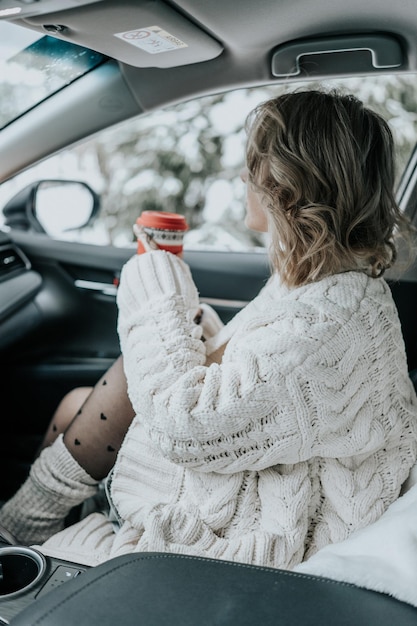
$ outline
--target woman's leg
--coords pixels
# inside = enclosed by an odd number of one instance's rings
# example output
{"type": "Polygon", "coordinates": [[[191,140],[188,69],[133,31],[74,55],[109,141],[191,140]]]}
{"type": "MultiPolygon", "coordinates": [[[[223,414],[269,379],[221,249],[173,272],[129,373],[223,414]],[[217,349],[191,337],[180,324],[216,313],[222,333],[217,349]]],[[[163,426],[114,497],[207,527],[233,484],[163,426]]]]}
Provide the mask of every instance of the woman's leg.
{"type": "Polygon", "coordinates": [[[53,416],[41,446],[40,451],[53,443],[60,434],[64,432],[64,443],[74,458],[93,478],[100,480],[105,477],[113,466],[120,446],[134,416],[134,412],[127,394],[127,385],[123,367],[123,360],[121,355],[94,387],[79,387],[71,391],[62,399],[53,416]]]}
{"type": "MultiPolygon", "coordinates": [[[[64,441],[65,445],[73,457],[90,476],[97,480],[103,479],[113,467],[118,452],[128,429],[134,417],[134,412],[127,393],[127,384],[123,368],[123,359],[121,355],[99,381],[88,395],[84,395],[84,402],[72,420],[64,431],[64,441]]],[[[63,422],[52,422],[51,427],[53,433],[57,432],[63,422]]],[[[61,413],[56,412],[55,416],[59,418],[61,413]]],[[[79,395],[86,394],[86,388],[79,395]]]]}
{"type": "Polygon", "coordinates": [[[65,432],[70,423],[83,405],[88,397],[92,392],[94,388],[92,387],[79,387],[73,389],[64,396],[54,413],[39,450],[38,454],[46,447],[50,446],[60,434],[65,432]]]}
{"type": "Polygon", "coordinates": [[[113,365],[93,388],[77,388],[63,399],[54,415],[44,441],[43,448],[31,467],[29,476],[13,497],[4,504],[0,511],[0,524],[11,532],[21,543],[40,543],[63,528],[68,515],[74,508],[96,494],[99,481],[105,478],[114,464],[117,453],[134,416],[133,410],[127,394],[127,385],[121,356],[113,365]],[[75,417],[69,418],[78,402],[82,403],[81,408],[75,411],[75,417]]]}

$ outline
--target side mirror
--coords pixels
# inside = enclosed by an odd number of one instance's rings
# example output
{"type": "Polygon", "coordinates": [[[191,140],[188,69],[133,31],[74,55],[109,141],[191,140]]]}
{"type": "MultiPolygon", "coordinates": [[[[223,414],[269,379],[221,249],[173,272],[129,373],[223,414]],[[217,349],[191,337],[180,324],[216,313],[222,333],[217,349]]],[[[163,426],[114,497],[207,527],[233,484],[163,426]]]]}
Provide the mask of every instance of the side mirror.
{"type": "Polygon", "coordinates": [[[81,181],[65,180],[41,180],[30,184],[9,200],[3,209],[5,225],[16,229],[33,231],[50,235],[57,239],[61,233],[85,227],[93,221],[100,209],[100,196],[86,183],[81,181]]]}

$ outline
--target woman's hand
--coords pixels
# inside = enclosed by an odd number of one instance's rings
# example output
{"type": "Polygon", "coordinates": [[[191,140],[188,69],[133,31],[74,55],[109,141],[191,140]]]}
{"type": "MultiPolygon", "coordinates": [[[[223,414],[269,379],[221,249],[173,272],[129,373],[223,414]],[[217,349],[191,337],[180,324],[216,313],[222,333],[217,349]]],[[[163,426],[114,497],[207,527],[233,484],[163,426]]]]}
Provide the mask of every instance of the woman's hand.
{"type": "Polygon", "coordinates": [[[133,231],[136,237],[141,243],[143,247],[146,252],[153,250],[157,250],[158,248],[157,244],[153,240],[152,236],[151,236],[145,231],[144,227],[136,223],[133,226],[133,231]]]}
{"type": "Polygon", "coordinates": [[[222,361],[223,355],[227,344],[225,343],[218,348],[213,352],[211,354],[207,355],[205,365],[208,366],[214,363],[220,364],[222,361]]]}
{"type": "MultiPolygon", "coordinates": [[[[187,310],[187,320],[192,321],[199,307],[198,292],[193,280],[189,266],[176,255],[153,247],[152,242],[146,241],[148,248],[145,254],[135,254],[126,262],[121,271],[119,287],[117,291],[117,303],[120,313],[137,315],[138,311],[146,309],[151,301],[158,301],[159,305],[163,299],[167,301],[179,298],[178,304],[187,310]]],[[[139,232],[139,236],[147,237],[139,232]]]]}

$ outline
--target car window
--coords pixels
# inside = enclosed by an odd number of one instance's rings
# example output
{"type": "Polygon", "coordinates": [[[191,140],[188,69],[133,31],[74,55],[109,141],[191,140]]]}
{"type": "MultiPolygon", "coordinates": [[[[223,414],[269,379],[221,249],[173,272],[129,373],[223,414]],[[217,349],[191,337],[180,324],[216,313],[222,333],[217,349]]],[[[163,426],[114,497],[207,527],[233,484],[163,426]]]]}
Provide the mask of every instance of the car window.
{"type": "MultiPolygon", "coordinates": [[[[101,197],[101,211],[93,223],[82,229],[52,234],[57,238],[101,245],[135,246],[132,225],[142,210],[164,210],[184,214],[191,228],[185,238],[185,249],[212,248],[226,250],[263,250],[267,243],[263,235],[248,231],[244,225],[244,185],[238,175],[244,163],[245,130],[244,126],[246,117],[256,104],[274,95],[301,87],[322,87],[323,83],[304,82],[237,90],[193,100],[136,118],[100,133],[93,138],[54,156],[2,185],[0,192],[1,205],[29,182],[44,178],[62,178],[86,181],[101,197]]],[[[354,93],[369,106],[383,115],[392,128],[397,148],[398,181],[417,140],[417,88],[414,77],[404,75],[377,75],[364,80],[360,77],[326,81],[325,85],[354,93]]]]}
{"type": "Polygon", "coordinates": [[[50,36],[42,36],[38,33],[23,29],[10,23],[0,21],[0,129],[4,127],[37,104],[95,67],[102,62],[104,58],[101,54],[50,36]]]}

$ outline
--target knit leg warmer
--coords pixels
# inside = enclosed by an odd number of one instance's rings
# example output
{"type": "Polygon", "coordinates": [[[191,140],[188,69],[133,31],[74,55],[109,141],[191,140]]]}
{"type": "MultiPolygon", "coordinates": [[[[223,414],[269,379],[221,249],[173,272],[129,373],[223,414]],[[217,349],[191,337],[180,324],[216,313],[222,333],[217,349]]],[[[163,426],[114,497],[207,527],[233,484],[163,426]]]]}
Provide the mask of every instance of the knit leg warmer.
{"type": "Polygon", "coordinates": [[[28,545],[41,543],[51,536],[64,528],[65,519],[71,509],[84,501],[96,493],[98,482],[89,476],[85,470],[80,466],[67,449],[61,436],[49,447],[44,449],[38,458],[34,461],[27,479],[12,498],[6,502],[0,510],[0,524],[13,534],[19,542],[28,545]]]}

